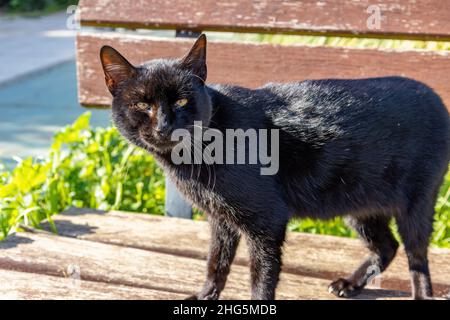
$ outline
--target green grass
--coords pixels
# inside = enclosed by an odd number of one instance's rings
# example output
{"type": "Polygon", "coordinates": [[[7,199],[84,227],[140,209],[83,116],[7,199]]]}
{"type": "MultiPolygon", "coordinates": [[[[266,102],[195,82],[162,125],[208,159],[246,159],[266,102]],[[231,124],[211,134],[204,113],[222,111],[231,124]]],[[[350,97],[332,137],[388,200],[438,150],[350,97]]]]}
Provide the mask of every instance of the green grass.
{"type": "Polygon", "coordinates": [[[90,113],[85,113],[73,124],[56,134],[48,156],[43,160],[31,159],[18,159],[18,165],[12,170],[0,169],[0,239],[18,229],[20,223],[37,228],[41,221],[70,207],[86,207],[107,210],[112,209],[157,214],[164,214],[164,180],[162,171],[156,164],[152,157],[145,152],[129,145],[113,127],[92,129],[89,125],[90,113]]]}

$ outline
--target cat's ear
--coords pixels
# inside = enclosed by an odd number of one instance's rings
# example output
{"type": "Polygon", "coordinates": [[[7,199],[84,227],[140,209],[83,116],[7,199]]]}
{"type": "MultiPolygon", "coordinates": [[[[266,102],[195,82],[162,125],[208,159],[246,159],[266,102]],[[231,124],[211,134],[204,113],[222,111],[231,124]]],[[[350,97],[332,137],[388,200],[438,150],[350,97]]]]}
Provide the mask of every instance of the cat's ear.
{"type": "Polygon", "coordinates": [[[136,71],[135,67],[130,63],[117,51],[113,48],[109,46],[103,46],[100,51],[100,57],[104,72],[106,84],[108,88],[112,95],[114,95],[116,91],[118,85],[135,75],[136,71]]]}
{"type": "Polygon", "coordinates": [[[182,66],[190,69],[196,75],[204,81],[206,81],[207,74],[206,57],[206,45],[207,43],[205,34],[201,34],[189,52],[181,61],[182,66]]]}

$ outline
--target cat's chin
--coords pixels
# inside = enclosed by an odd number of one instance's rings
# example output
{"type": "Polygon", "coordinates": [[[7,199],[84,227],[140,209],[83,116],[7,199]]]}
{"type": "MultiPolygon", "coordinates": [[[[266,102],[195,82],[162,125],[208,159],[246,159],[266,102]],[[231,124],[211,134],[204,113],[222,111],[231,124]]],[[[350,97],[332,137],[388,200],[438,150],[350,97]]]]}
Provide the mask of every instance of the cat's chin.
{"type": "Polygon", "coordinates": [[[171,141],[159,141],[153,138],[152,136],[145,132],[141,130],[139,130],[139,139],[144,148],[148,151],[152,153],[156,152],[161,153],[165,153],[170,152],[173,147],[170,144],[171,141]]]}

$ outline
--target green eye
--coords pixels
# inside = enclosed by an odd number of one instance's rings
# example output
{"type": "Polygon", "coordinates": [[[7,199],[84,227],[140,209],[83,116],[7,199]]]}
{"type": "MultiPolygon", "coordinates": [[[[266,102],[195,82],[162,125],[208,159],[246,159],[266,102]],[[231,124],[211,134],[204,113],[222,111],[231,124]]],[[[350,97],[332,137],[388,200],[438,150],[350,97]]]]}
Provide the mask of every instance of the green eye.
{"type": "Polygon", "coordinates": [[[175,103],[176,106],[179,107],[183,107],[187,104],[188,100],[186,99],[179,99],[181,100],[177,100],[175,103]]]}

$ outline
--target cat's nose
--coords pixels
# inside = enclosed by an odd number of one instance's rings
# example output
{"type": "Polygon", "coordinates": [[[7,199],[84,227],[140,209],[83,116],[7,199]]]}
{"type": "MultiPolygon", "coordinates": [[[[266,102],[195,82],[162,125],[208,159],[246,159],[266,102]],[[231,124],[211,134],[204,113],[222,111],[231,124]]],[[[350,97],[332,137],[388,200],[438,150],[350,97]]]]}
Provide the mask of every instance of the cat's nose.
{"type": "Polygon", "coordinates": [[[166,126],[162,127],[158,126],[154,129],[155,134],[160,138],[165,138],[169,137],[171,131],[169,126],[166,126]]]}
{"type": "Polygon", "coordinates": [[[159,138],[167,138],[170,134],[172,130],[171,129],[171,125],[170,121],[167,116],[162,115],[158,120],[156,126],[154,127],[155,133],[159,138]]]}

